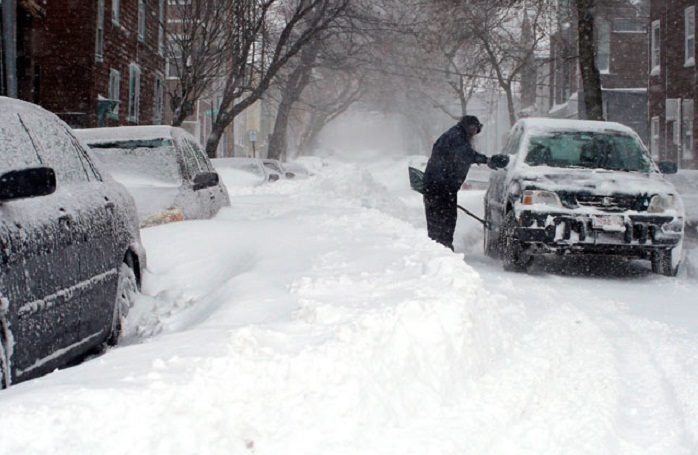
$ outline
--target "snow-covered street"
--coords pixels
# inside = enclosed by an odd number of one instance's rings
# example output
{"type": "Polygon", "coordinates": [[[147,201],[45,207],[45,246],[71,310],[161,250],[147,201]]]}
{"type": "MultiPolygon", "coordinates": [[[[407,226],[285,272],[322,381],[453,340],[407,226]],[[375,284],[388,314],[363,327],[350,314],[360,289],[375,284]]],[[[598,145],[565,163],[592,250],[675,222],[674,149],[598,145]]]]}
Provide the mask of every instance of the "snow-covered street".
{"type": "MultiPolygon", "coordinates": [[[[142,230],[149,261],[142,294],[132,311],[122,344],[103,355],[73,367],[0,391],[0,454],[381,454],[486,454],[689,455],[698,453],[698,249],[688,249],[684,266],[676,279],[652,274],[648,263],[551,261],[535,266],[529,275],[503,272],[500,263],[482,254],[482,226],[460,214],[453,253],[427,238],[421,196],[409,189],[406,157],[379,158],[370,154],[348,160],[309,158],[303,163],[317,174],[306,180],[287,180],[252,188],[225,177],[232,203],[211,220],[181,222],[142,230]]],[[[483,191],[461,191],[460,202],[470,210],[481,215],[483,191]]]]}

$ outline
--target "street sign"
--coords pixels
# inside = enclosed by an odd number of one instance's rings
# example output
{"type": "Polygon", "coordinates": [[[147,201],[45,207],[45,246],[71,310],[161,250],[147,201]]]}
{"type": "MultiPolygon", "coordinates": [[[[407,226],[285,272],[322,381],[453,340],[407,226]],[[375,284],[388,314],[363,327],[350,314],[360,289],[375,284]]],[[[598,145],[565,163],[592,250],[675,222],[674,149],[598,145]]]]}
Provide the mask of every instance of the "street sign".
{"type": "Polygon", "coordinates": [[[249,140],[252,142],[256,142],[257,140],[257,131],[255,130],[252,130],[248,131],[249,140]]]}

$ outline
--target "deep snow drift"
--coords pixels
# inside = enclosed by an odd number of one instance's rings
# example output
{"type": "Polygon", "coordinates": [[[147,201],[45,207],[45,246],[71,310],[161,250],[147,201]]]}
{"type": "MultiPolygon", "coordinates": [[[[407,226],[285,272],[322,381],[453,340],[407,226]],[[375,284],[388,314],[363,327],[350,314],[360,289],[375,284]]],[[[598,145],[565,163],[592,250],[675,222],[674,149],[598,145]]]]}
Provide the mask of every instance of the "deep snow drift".
{"type": "MultiPolygon", "coordinates": [[[[132,311],[122,345],[81,365],[0,392],[0,454],[396,454],[698,454],[698,274],[690,263],[676,279],[652,275],[647,264],[606,264],[581,274],[566,271],[567,264],[543,264],[529,276],[501,272],[500,264],[482,255],[482,231],[474,220],[459,218],[455,254],[427,239],[420,196],[409,190],[406,158],[377,159],[365,154],[352,163],[315,159],[304,160],[317,174],[310,179],[257,186],[226,180],[232,203],[213,220],[176,223],[142,230],[149,261],[142,297],[132,311]]],[[[482,213],[482,191],[461,193],[461,203],[476,213],[482,213]]]]}

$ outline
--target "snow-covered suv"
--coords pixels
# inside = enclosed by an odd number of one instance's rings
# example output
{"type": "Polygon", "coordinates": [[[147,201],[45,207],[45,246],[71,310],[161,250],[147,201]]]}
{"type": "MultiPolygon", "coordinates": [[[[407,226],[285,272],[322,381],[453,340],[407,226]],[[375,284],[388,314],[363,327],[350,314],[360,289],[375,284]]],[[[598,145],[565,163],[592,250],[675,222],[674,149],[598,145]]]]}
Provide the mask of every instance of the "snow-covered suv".
{"type": "Polygon", "coordinates": [[[524,271],[536,256],[546,254],[584,254],[607,255],[650,260],[653,272],[670,276],[675,275],[680,261],[684,229],[684,210],[681,198],[673,186],[663,177],[662,173],[676,173],[676,164],[668,162],[654,163],[643,143],[632,129],[616,123],[569,120],[535,119],[520,120],[513,126],[502,155],[495,155],[490,163],[498,163],[500,168],[493,173],[485,197],[485,251],[489,256],[501,255],[506,270],[524,271]]]}

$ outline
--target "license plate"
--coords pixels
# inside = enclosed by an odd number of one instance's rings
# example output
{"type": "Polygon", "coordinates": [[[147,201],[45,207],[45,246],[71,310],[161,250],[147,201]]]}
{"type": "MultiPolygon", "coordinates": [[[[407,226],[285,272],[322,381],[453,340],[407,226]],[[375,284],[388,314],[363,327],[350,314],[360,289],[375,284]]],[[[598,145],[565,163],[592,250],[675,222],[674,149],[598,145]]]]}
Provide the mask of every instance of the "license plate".
{"type": "Polygon", "coordinates": [[[625,225],[624,220],[622,216],[614,215],[603,215],[594,217],[592,225],[594,229],[598,229],[606,231],[625,231],[625,225]]]}

